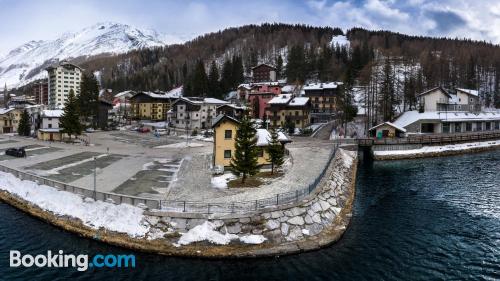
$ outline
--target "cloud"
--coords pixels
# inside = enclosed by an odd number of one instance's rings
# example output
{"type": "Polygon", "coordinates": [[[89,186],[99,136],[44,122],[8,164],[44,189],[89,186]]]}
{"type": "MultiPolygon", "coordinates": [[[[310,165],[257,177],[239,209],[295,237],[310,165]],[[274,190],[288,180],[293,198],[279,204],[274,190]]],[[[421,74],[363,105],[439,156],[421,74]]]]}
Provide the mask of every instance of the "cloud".
{"type": "Polygon", "coordinates": [[[435,23],[435,30],[437,34],[445,34],[457,29],[462,28],[466,25],[466,21],[462,17],[456,13],[451,11],[429,11],[425,13],[427,13],[428,17],[432,19],[435,23]]]}

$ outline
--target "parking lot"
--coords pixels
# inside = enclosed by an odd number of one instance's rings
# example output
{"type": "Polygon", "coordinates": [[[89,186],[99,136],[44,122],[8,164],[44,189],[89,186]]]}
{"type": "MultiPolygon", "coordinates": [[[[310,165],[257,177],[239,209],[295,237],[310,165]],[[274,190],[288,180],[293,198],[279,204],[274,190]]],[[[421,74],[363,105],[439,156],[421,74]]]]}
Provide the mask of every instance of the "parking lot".
{"type": "Polygon", "coordinates": [[[219,189],[211,186],[212,147],[213,143],[202,137],[186,139],[186,135],[164,135],[157,137],[152,134],[127,131],[92,132],[81,137],[90,141],[90,145],[50,142],[15,136],[0,136],[0,164],[87,189],[94,189],[94,167],[98,167],[95,174],[96,190],[159,199],[221,202],[229,200],[251,200],[257,197],[266,197],[275,192],[282,192],[302,188],[317,175],[326,162],[332,145],[309,138],[296,138],[288,147],[291,155],[285,176],[258,188],[219,189]],[[2,152],[11,147],[25,147],[27,157],[21,158],[6,155],[2,152]]]}

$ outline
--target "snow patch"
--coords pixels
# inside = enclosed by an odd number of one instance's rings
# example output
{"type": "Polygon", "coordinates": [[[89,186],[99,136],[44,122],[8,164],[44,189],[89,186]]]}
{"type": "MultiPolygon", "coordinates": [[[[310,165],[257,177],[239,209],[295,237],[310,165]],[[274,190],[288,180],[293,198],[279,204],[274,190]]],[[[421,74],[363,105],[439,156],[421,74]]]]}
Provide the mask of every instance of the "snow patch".
{"type": "Polygon", "coordinates": [[[214,244],[221,245],[225,245],[229,244],[233,240],[238,240],[243,243],[250,244],[260,244],[267,240],[264,236],[260,235],[249,235],[239,236],[235,234],[231,234],[227,233],[223,234],[215,230],[217,226],[215,223],[206,221],[202,224],[194,227],[180,237],[177,243],[173,245],[177,247],[195,242],[207,241],[214,244]]]}
{"type": "Polygon", "coordinates": [[[227,173],[219,176],[216,176],[212,177],[211,181],[211,185],[213,188],[224,189],[228,187],[227,184],[227,182],[236,178],[236,176],[235,175],[231,173],[227,173]]]}
{"type": "Polygon", "coordinates": [[[470,143],[455,144],[440,146],[425,146],[419,149],[404,150],[384,151],[374,151],[374,155],[379,156],[406,155],[427,154],[431,153],[449,151],[468,150],[477,148],[481,148],[495,146],[500,146],[500,140],[495,141],[476,142],[470,143]]]}

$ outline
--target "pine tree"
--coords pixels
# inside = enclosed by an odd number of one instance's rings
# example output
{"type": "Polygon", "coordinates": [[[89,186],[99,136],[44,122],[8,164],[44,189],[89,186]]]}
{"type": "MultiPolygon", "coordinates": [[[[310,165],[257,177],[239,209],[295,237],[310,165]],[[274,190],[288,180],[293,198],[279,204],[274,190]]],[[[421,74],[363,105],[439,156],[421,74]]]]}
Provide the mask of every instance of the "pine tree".
{"type": "Polygon", "coordinates": [[[301,46],[293,46],[290,51],[288,55],[288,61],[285,73],[286,73],[288,83],[296,83],[294,82],[304,83],[306,76],[307,65],[304,52],[304,48],[301,46]]]}
{"type": "Polygon", "coordinates": [[[387,57],[383,69],[383,75],[381,84],[381,88],[380,95],[381,93],[380,107],[383,119],[383,121],[392,121],[395,113],[395,105],[397,105],[397,101],[394,88],[394,80],[393,69],[391,65],[390,61],[387,57]]]}
{"type": "Polygon", "coordinates": [[[233,74],[233,67],[230,59],[226,59],[224,63],[222,68],[221,81],[221,86],[222,90],[224,93],[229,92],[232,88],[234,83],[233,74]]]}
{"type": "Polygon", "coordinates": [[[247,117],[243,117],[239,126],[236,134],[235,145],[235,152],[230,164],[232,170],[234,174],[238,175],[242,175],[242,183],[244,183],[248,176],[254,176],[258,171],[258,151],[256,133],[253,124],[247,117]]]}
{"type": "Polygon", "coordinates": [[[282,72],[283,68],[283,60],[281,56],[282,55],[278,55],[276,61],[276,75],[277,79],[281,79],[282,72]]]}
{"type": "Polygon", "coordinates": [[[242,59],[240,56],[234,56],[232,62],[232,89],[235,89],[239,84],[244,82],[244,71],[242,59]]]}
{"type": "Polygon", "coordinates": [[[90,119],[94,128],[98,127],[97,126],[98,103],[99,95],[99,86],[97,80],[93,74],[83,73],[82,77],[80,93],[77,97],[77,101],[81,118],[85,122],[89,122],[89,118],[90,119]]]}
{"type": "Polygon", "coordinates": [[[225,92],[222,92],[220,88],[219,76],[219,72],[216,64],[215,61],[212,61],[208,77],[208,85],[209,91],[208,96],[210,97],[221,98],[225,92]]]}
{"type": "Polygon", "coordinates": [[[30,117],[26,109],[25,109],[21,115],[21,118],[18,127],[18,134],[22,136],[30,136],[31,134],[31,126],[30,117]]]}
{"type": "Polygon", "coordinates": [[[81,134],[82,130],[82,126],[80,122],[80,115],[78,107],[78,102],[76,98],[72,89],[71,89],[68,95],[68,98],[65,104],[63,114],[60,118],[60,127],[62,128],[62,132],[68,134],[71,140],[71,136],[74,135],[76,136],[81,134]]]}
{"type": "Polygon", "coordinates": [[[196,64],[192,78],[191,84],[193,95],[196,96],[206,97],[209,91],[209,88],[208,83],[209,85],[208,79],[203,62],[202,60],[198,60],[197,64],[196,64]]]}
{"type": "Polygon", "coordinates": [[[284,161],[285,151],[283,145],[280,143],[279,138],[278,132],[273,128],[270,133],[271,133],[271,139],[269,140],[269,144],[267,148],[268,153],[269,157],[268,161],[271,162],[271,174],[273,174],[275,169],[279,168],[283,165],[284,161]]]}

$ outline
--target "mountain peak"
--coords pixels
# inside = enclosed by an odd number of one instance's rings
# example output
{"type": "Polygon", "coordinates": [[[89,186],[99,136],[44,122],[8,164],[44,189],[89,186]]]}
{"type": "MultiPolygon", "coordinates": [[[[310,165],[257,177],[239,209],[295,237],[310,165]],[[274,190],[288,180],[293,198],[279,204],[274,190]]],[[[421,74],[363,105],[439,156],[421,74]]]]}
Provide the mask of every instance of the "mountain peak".
{"type": "Polygon", "coordinates": [[[107,21],[93,24],[78,31],[65,33],[56,39],[47,41],[30,41],[12,50],[5,56],[0,59],[0,85],[6,83],[10,87],[17,87],[28,83],[45,75],[43,68],[51,62],[59,60],[90,56],[107,53],[112,54],[125,53],[136,49],[157,47],[180,42],[180,40],[171,36],[166,37],[157,33],[156,31],[148,29],[141,29],[125,24],[107,21]],[[168,37],[168,41],[164,39],[168,37]]]}

